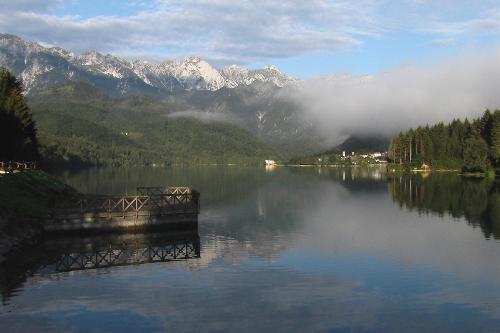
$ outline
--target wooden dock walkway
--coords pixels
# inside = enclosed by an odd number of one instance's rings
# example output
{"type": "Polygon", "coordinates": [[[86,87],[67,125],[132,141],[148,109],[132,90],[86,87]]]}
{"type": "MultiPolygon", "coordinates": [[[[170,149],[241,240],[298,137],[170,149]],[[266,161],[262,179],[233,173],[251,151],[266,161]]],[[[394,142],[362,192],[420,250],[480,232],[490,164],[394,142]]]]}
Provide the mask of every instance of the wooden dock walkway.
{"type": "Polygon", "coordinates": [[[50,215],[44,222],[44,230],[50,232],[91,231],[98,231],[122,229],[137,230],[159,227],[184,227],[197,225],[198,216],[200,209],[200,193],[190,188],[184,187],[170,187],[166,188],[156,187],[139,187],[136,195],[118,197],[114,196],[90,195],[76,197],[54,203],[50,215]]]}

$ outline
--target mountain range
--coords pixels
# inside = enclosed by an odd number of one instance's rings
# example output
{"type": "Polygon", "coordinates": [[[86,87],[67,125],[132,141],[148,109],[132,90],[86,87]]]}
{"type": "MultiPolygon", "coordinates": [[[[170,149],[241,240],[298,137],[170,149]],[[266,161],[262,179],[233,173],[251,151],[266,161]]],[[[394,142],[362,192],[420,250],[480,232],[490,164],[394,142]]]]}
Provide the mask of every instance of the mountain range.
{"type": "MultiPolygon", "coordinates": [[[[158,64],[142,60],[129,60],[92,51],[79,55],[58,47],[46,47],[9,34],[0,34],[0,65],[21,79],[30,106],[38,126],[38,132],[46,154],[61,159],[97,163],[133,163],[199,161],[206,163],[261,161],[266,158],[282,158],[319,153],[332,148],[317,123],[303,112],[303,104],[290,97],[307,82],[295,80],[272,65],[259,69],[248,69],[233,65],[219,70],[197,56],[177,61],[171,60],[158,64]]],[[[356,151],[360,143],[356,141],[356,151]]]]}
{"type": "Polygon", "coordinates": [[[233,65],[218,70],[200,57],[194,56],[181,60],[168,60],[158,64],[143,60],[130,60],[92,51],[79,55],[58,47],[45,47],[37,43],[31,42],[9,34],[0,34],[0,64],[6,68],[22,80],[26,94],[31,94],[70,81],[76,81],[88,83],[114,96],[124,96],[128,94],[141,94],[156,95],[177,92],[183,90],[199,90],[216,91],[223,88],[235,88],[239,86],[250,85],[256,82],[269,83],[279,87],[295,84],[295,80],[281,72],[276,66],[270,65],[260,69],[248,69],[233,65]]]}

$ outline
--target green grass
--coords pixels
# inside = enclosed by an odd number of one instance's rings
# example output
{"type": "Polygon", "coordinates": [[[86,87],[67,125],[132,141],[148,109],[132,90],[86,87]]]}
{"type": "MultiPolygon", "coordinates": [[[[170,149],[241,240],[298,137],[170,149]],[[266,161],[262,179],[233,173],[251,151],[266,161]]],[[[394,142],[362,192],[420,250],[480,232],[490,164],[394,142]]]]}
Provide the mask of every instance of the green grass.
{"type": "Polygon", "coordinates": [[[77,194],[76,190],[61,182],[42,171],[28,171],[10,174],[0,175],[0,210],[10,215],[22,217],[42,217],[47,215],[51,201],[55,200],[58,198],[77,194]]]}

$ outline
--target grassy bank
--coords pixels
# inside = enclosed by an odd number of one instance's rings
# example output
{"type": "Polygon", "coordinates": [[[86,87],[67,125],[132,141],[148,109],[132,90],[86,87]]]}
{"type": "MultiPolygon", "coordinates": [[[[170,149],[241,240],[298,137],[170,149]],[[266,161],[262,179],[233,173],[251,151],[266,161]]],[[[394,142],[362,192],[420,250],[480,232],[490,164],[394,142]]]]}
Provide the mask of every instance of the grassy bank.
{"type": "Polygon", "coordinates": [[[52,202],[66,196],[77,194],[76,190],[61,182],[42,171],[26,171],[9,174],[0,175],[0,264],[4,263],[8,258],[17,255],[23,255],[25,249],[37,244],[42,238],[42,231],[40,222],[37,218],[42,218],[48,214],[52,202]]]}
{"type": "Polygon", "coordinates": [[[37,170],[7,174],[0,176],[0,212],[8,216],[36,218],[45,216],[48,212],[50,202],[62,197],[77,193],[76,190],[54,178],[43,171],[37,170]]]}

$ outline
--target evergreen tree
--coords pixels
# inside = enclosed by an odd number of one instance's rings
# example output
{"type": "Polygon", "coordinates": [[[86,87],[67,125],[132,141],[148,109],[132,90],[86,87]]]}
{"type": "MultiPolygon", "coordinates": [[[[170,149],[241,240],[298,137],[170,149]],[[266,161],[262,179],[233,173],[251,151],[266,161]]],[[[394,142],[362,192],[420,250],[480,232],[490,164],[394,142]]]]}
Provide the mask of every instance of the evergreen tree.
{"type": "Polygon", "coordinates": [[[460,121],[456,119],[450,124],[449,129],[449,139],[448,143],[447,152],[448,156],[453,159],[461,159],[462,155],[462,149],[464,133],[463,132],[463,125],[460,121]]]}
{"type": "Polygon", "coordinates": [[[415,131],[414,133],[413,129],[410,129],[407,134],[406,139],[406,144],[408,147],[408,161],[411,162],[414,160],[415,151],[414,147],[415,141],[415,131]]]}
{"type": "Polygon", "coordinates": [[[467,118],[462,122],[457,118],[447,125],[440,123],[433,126],[419,127],[415,130],[411,129],[404,133],[402,132],[391,140],[389,160],[399,164],[421,161],[429,163],[434,167],[456,169],[461,167],[466,170],[473,171],[485,171],[491,166],[500,167],[500,111],[491,112],[487,110],[482,116],[471,123],[467,118]]]}
{"type": "Polygon", "coordinates": [[[490,138],[491,146],[490,150],[492,159],[497,167],[498,166],[500,165],[500,111],[496,110],[492,116],[492,120],[491,133],[490,138]]]}
{"type": "Polygon", "coordinates": [[[396,157],[395,156],[395,145],[394,138],[390,140],[390,142],[387,154],[389,156],[387,156],[390,161],[395,161],[396,157]]]}
{"type": "Polygon", "coordinates": [[[473,135],[465,140],[464,151],[464,167],[467,171],[478,172],[483,172],[487,170],[488,166],[488,147],[486,143],[482,138],[477,135],[473,135]]]}
{"type": "Polygon", "coordinates": [[[424,146],[422,157],[424,161],[428,162],[434,159],[434,145],[431,138],[430,131],[430,129],[427,125],[424,130],[423,139],[423,148],[424,146]]]}
{"type": "Polygon", "coordinates": [[[480,118],[475,122],[475,126],[480,136],[486,141],[488,145],[491,145],[490,136],[491,138],[491,133],[493,118],[491,113],[490,110],[486,110],[481,118],[480,118]]]}
{"type": "Polygon", "coordinates": [[[399,164],[401,164],[405,161],[404,158],[405,153],[404,140],[404,136],[402,132],[401,131],[397,139],[396,140],[396,159],[399,164]]]}
{"type": "Polygon", "coordinates": [[[38,144],[36,134],[36,128],[30,112],[23,95],[21,85],[19,81],[5,69],[0,68],[0,160],[32,160],[38,158],[38,144]]]}
{"type": "Polygon", "coordinates": [[[442,122],[431,128],[431,138],[433,143],[434,149],[435,159],[443,159],[446,155],[446,148],[448,145],[448,131],[446,127],[442,122]]]}

